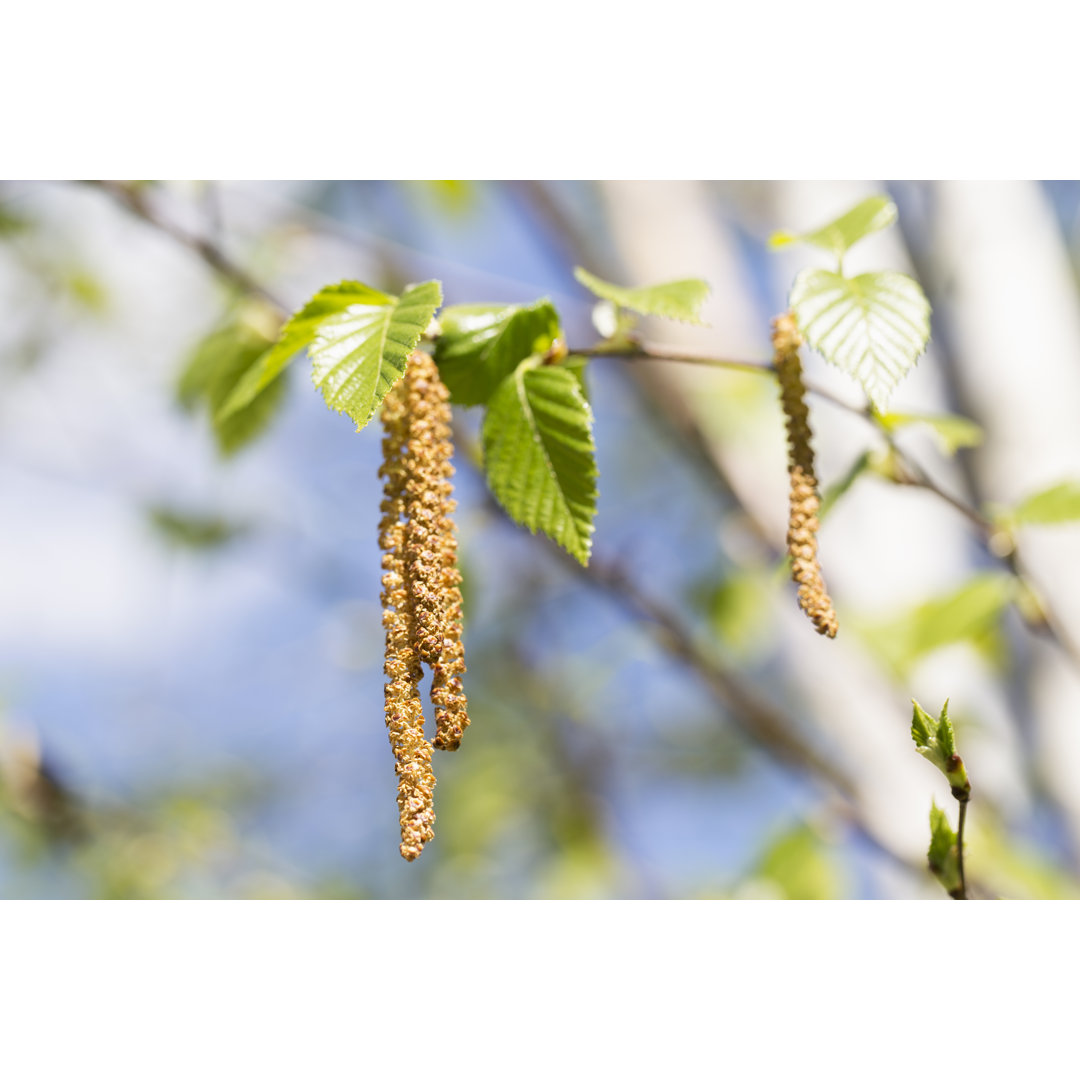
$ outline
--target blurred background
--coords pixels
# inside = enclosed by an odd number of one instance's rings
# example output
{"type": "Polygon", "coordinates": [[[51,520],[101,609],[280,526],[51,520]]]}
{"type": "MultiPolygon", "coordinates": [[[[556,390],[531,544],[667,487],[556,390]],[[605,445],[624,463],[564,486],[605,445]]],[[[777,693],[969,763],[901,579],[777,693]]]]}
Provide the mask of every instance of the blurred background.
{"type": "MultiPolygon", "coordinates": [[[[1006,506],[1080,474],[1080,183],[441,182],[0,184],[0,898],[219,898],[942,898],[925,867],[930,799],[955,814],[944,779],[915,753],[909,732],[912,696],[935,715],[946,697],[975,792],[968,823],[967,866],[982,896],[1080,897],[1080,526],[995,527],[1006,506]],[[595,342],[590,296],[572,278],[575,264],[625,285],[698,275],[711,283],[707,328],[646,324],[650,339],[717,357],[768,360],[770,326],[798,269],[829,262],[811,248],[767,249],[774,229],[808,230],[881,190],[898,203],[901,225],[864,241],[845,260],[845,271],[891,268],[917,275],[934,306],[932,346],[891,402],[896,413],[964,416],[970,424],[898,426],[894,444],[938,487],[899,482],[892,448],[874,425],[822,396],[809,399],[820,475],[830,506],[820,534],[821,562],[841,619],[837,641],[819,639],[799,611],[782,560],[788,502],[784,435],[775,382],[759,375],[598,357],[587,369],[601,476],[594,563],[586,575],[498,513],[469,457],[480,417],[459,409],[458,492],[471,727],[459,753],[436,755],[436,838],[414,865],[399,858],[395,774],[384,725],[378,522],[380,431],[329,412],[298,361],[260,431],[242,445],[221,446],[184,373],[231,334],[241,297],[233,265],[293,309],[320,287],[348,277],[392,292],[407,282],[440,278],[447,302],[554,300],[573,349],[595,342]],[[735,682],[753,701],[732,704],[735,682]]],[[[807,380],[859,406],[856,385],[807,351],[807,380]]]]}

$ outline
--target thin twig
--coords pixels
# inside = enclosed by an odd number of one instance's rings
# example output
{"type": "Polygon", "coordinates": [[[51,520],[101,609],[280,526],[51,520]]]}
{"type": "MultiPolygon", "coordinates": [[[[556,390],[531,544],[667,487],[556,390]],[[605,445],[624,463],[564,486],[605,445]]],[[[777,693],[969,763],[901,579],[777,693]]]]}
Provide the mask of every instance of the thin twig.
{"type": "Polygon", "coordinates": [[[958,871],[960,882],[960,894],[956,899],[964,900],[968,899],[964,863],[964,835],[968,803],[966,799],[959,802],[959,814],[957,834],[957,845],[958,871]]]}
{"type": "MultiPolygon", "coordinates": [[[[1034,633],[1043,633],[1055,644],[1076,668],[1080,671],[1080,645],[1074,640],[1053,608],[1024,569],[1015,541],[1008,552],[995,551],[990,542],[1000,531],[997,525],[980,511],[944,489],[896,443],[893,433],[885,429],[877,415],[867,406],[855,405],[816,385],[806,384],[808,392],[864,419],[882,435],[891,452],[896,469],[892,479],[896,484],[922,489],[940,499],[967,519],[979,532],[986,551],[1001,562],[1020,583],[1038,597],[1041,610],[1038,620],[1025,619],[1025,625],[1034,633]]],[[[603,346],[584,349],[570,349],[570,353],[635,361],[667,361],[776,377],[775,367],[769,362],[710,357],[686,353],[663,346],[641,342],[611,350],[603,346]]]]}
{"type": "Polygon", "coordinates": [[[168,235],[198,256],[225,281],[244,292],[260,297],[285,314],[289,311],[285,304],[240,266],[231,260],[213,240],[190,232],[162,216],[150,206],[143,190],[128,183],[107,181],[84,181],[84,183],[103,191],[141,220],[168,235]]]}
{"type": "MultiPolygon", "coordinates": [[[[754,361],[713,357],[684,352],[665,345],[646,342],[639,342],[629,347],[613,349],[604,347],[579,350],[570,348],[569,352],[599,357],[608,357],[632,361],[665,361],[776,377],[776,369],[771,361],[754,361]]],[[[872,419],[870,408],[852,403],[819,386],[807,383],[806,387],[809,392],[849,412],[867,419],[872,419]]]]}

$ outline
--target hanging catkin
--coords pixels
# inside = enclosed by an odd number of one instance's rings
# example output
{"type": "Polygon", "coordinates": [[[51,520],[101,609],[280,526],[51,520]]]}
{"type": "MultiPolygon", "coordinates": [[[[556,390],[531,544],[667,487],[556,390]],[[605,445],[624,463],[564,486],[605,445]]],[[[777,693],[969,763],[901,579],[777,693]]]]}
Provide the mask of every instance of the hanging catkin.
{"type": "Polygon", "coordinates": [[[819,633],[834,638],[838,628],[837,617],[823,579],[817,553],[818,514],[820,505],[805,395],[798,350],[803,341],[793,316],[788,313],[773,319],[774,363],[777,371],[788,436],[790,493],[790,511],[787,541],[793,579],[798,585],[798,602],[819,633]]]}
{"type": "Polygon", "coordinates": [[[460,575],[456,565],[456,539],[451,515],[453,511],[449,396],[431,357],[418,350],[410,356],[405,373],[384,400],[382,418],[385,432],[380,476],[385,480],[379,543],[383,553],[383,619],[386,630],[386,721],[396,762],[403,857],[411,862],[434,835],[432,745],[425,737],[423,708],[418,689],[426,662],[434,671],[431,694],[436,713],[436,747],[456,750],[468,720],[460,676],[464,671],[461,625],[460,575]]]}

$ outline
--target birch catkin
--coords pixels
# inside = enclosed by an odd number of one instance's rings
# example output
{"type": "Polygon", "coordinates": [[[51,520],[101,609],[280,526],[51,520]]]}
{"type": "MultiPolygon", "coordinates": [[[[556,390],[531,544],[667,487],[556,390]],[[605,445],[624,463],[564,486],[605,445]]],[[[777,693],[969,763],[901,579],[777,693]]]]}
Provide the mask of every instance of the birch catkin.
{"type": "Polygon", "coordinates": [[[823,579],[817,553],[818,515],[820,504],[805,394],[798,350],[803,341],[793,316],[789,312],[773,320],[774,363],[777,371],[788,436],[790,493],[790,511],[787,541],[793,580],[798,584],[798,604],[813,623],[818,633],[834,638],[838,628],[837,617],[823,579]]]}
{"type": "Polygon", "coordinates": [[[386,630],[386,722],[396,763],[402,856],[411,862],[434,835],[432,748],[456,749],[469,722],[460,676],[465,671],[461,635],[460,575],[456,563],[457,542],[451,515],[453,511],[449,396],[431,357],[418,350],[410,356],[405,373],[384,400],[382,417],[384,428],[382,477],[385,481],[379,544],[383,551],[383,619],[386,630]],[[437,714],[434,746],[424,736],[424,714],[419,692],[425,662],[433,671],[431,696],[437,714]]]}

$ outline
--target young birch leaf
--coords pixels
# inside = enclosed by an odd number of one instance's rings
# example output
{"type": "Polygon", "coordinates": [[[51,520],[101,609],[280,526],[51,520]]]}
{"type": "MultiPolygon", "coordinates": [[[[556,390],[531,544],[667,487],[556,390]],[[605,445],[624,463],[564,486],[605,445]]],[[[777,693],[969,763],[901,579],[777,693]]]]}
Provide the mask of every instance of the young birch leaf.
{"type": "Polygon", "coordinates": [[[350,417],[360,430],[369,421],[387,393],[404,371],[409,354],[415,349],[441,302],[441,287],[437,281],[407,287],[400,298],[382,296],[380,300],[352,303],[346,309],[321,319],[308,351],[313,364],[312,376],[314,384],[320,388],[329,407],[350,417]]]}
{"type": "Polygon", "coordinates": [[[880,414],[878,420],[887,431],[892,432],[902,427],[914,424],[922,424],[930,427],[938,437],[949,455],[955,454],[958,449],[980,445],[983,438],[983,431],[979,425],[964,417],[947,414],[938,415],[895,413],[880,414]]]}
{"type": "Polygon", "coordinates": [[[435,357],[443,380],[450,392],[453,403],[469,406],[486,403],[496,388],[523,360],[548,350],[560,333],[559,317],[549,300],[543,299],[529,306],[476,304],[449,307],[440,315],[441,333],[436,344],[435,357]]]}
{"type": "Polygon", "coordinates": [[[809,344],[833,364],[858,380],[878,411],[884,411],[887,399],[900,380],[910,371],[928,343],[930,332],[930,305],[917,282],[905,275],[888,271],[868,273],[849,278],[831,271],[817,269],[801,271],[794,282],[789,301],[798,323],[809,344]]]}
{"type": "Polygon", "coordinates": [[[598,297],[645,315],[655,315],[698,325],[706,325],[700,315],[700,309],[710,291],[708,284],[701,279],[684,279],[642,288],[625,288],[604,281],[577,266],[574,272],[576,279],[598,297]]]}
{"type": "Polygon", "coordinates": [[[1080,481],[1066,481],[1030,496],[1023,500],[1011,513],[1011,520],[1019,525],[1047,525],[1062,524],[1080,520],[1080,481]]]}
{"type": "Polygon", "coordinates": [[[821,228],[800,234],[785,232],[774,233],[770,240],[770,247],[781,248],[797,243],[806,243],[828,251],[840,259],[858,241],[893,224],[898,216],[895,204],[886,196],[873,196],[864,200],[847,212],[821,228]]]}
{"type": "Polygon", "coordinates": [[[483,426],[484,459],[488,483],[497,500],[514,520],[535,532],[541,530],[586,566],[590,555],[597,493],[591,410],[582,393],[578,375],[562,367],[521,365],[503,381],[490,399],[483,426]]]}
{"type": "Polygon", "coordinates": [[[242,407],[222,418],[219,414],[220,407],[250,370],[257,365],[272,343],[272,339],[241,313],[239,317],[223,325],[203,339],[192,353],[178,380],[177,397],[183,407],[189,411],[205,400],[209,408],[215,438],[222,455],[229,456],[257,437],[270,423],[284,401],[285,383],[281,382],[268,386],[255,395],[242,407]]]}
{"type": "Polygon", "coordinates": [[[853,486],[858,479],[871,468],[874,454],[870,451],[865,451],[856,458],[846,473],[823,492],[818,513],[819,522],[825,520],[839,501],[853,486]]]}
{"type": "Polygon", "coordinates": [[[949,781],[953,795],[960,801],[967,801],[970,796],[971,787],[963,760],[957,753],[954,729],[948,714],[948,700],[943,706],[939,717],[935,718],[923,710],[917,701],[913,701],[913,715],[911,732],[917,751],[940,770],[949,781]]]}
{"type": "Polygon", "coordinates": [[[930,815],[931,840],[928,852],[928,863],[931,871],[950,895],[955,895],[963,891],[959,870],[957,835],[949,823],[946,814],[932,802],[930,815]]]}
{"type": "Polygon", "coordinates": [[[992,641],[1001,614],[1016,595],[1015,579],[1004,573],[977,574],[957,590],[923,603],[893,618],[865,628],[866,641],[900,674],[905,677],[917,662],[937,649],[963,641],[979,646],[992,641]]]}

